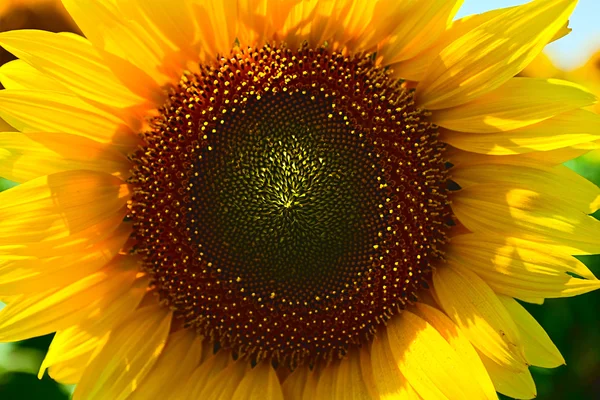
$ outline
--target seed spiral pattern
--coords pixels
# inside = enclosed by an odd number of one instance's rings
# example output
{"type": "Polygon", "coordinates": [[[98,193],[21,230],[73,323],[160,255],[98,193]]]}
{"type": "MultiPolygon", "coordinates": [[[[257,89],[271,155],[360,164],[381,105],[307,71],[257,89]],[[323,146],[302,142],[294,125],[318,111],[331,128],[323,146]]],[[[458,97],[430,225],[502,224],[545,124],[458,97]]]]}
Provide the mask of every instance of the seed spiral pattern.
{"type": "Polygon", "coordinates": [[[254,361],[266,358],[290,367],[343,356],[350,346],[363,344],[378,327],[416,298],[416,292],[427,283],[432,265],[441,258],[450,213],[446,198],[446,171],[436,127],[429,123],[425,112],[416,108],[412,92],[394,80],[367,55],[348,56],[322,48],[291,50],[282,45],[267,45],[259,49],[235,49],[229,57],[185,74],[143,136],[145,145],[132,156],[135,193],[129,207],[137,248],[159,294],[184,323],[220,345],[254,361]]]}

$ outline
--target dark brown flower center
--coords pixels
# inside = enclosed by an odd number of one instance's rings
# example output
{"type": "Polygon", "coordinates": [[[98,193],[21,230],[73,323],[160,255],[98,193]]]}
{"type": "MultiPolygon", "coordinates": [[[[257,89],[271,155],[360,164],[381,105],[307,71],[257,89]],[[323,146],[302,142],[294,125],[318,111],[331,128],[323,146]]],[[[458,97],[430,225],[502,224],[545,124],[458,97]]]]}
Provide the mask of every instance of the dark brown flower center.
{"type": "Polygon", "coordinates": [[[146,146],[135,155],[134,182],[136,189],[131,208],[138,251],[144,255],[146,269],[150,272],[159,294],[183,321],[222,346],[254,360],[268,358],[291,367],[345,354],[349,346],[358,345],[370,338],[377,327],[410,302],[429,276],[431,263],[439,258],[449,213],[445,192],[446,176],[436,129],[414,105],[411,92],[389,78],[385,70],[375,67],[370,57],[330,53],[325,48],[293,51],[280,46],[245,49],[183,77],[145,136],[146,146]]]}

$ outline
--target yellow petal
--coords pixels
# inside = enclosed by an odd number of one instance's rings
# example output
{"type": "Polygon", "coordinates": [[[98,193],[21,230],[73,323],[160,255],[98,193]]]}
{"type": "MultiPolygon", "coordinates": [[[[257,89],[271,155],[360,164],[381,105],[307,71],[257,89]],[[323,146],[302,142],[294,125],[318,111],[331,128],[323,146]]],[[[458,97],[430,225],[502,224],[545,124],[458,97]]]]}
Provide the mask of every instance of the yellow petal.
{"type": "Polygon", "coordinates": [[[231,398],[235,400],[266,400],[264,399],[280,400],[284,399],[279,380],[275,371],[268,361],[263,361],[246,373],[231,398]]]}
{"type": "MultiPolygon", "coordinates": [[[[194,398],[210,400],[224,400],[233,399],[233,395],[243,379],[249,371],[249,363],[245,360],[240,360],[232,362],[212,379],[208,381],[208,382],[201,392],[199,396],[194,398]]],[[[195,397],[187,397],[191,400],[195,397]]]]}
{"type": "Polygon", "coordinates": [[[430,119],[435,123],[445,128],[456,131],[476,133],[489,133],[512,130],[537,123],[562,113],[596,103],[596,97],[580,86],[570,82],[554,79],[512,78],[498,88],[477,98],[470,102],[451,108],[439,110],[433,113],[430,119]]]}
{"type": "Polygon", "coordinates": [[[111,1],[92,3],[79,0],[65,0],[63,4],[90,42],[100,51],[105,51],[130,61],[142,71],[146,71],[159,83],[167,78],[159,71],[164,53],[166,49],[160,47],[162,43],[157,43],[152,35],[145,31],[138,21],[128,20],[125,15],[126,8],[121,8],[118,1],[111,1]]]}
{"type": "Polygon", "coordinates": [[[371,361],[374,381],[379,397],[384,400],[408,399],[413,400],[419,399],[419,397],[399,369],[395,358],[390,347],[388,338],[386,333],[382,332],[373,338],[371,352],[371,361]]]}
{"type": "Polygon", "coordinates": [[[45,370],[49,367],[49,373],[52,378],[62,383],[69,384],[74,384],[78,382],[87,366],[104,345],[108,339],[110,332],[122,322],[131,316],[140,303],[148,288],[149,280],[147,276],[138,276],[130,287],[109,305],[101,314],[91,315],[79,322],[79,324],[60,331],[55,335],[38,373],[38,379],[42,377],[45,370]]]}
{"type": "MultiPolygon", "coordinates": [[[[522,154],[540,151],[544,152],[582,144],[600,139],[600,116],[589,111],[579,109],[560,114],[538,123],[509,131],[502,132],[477,134],[461,132],[443,131],[440,136],[441,140],[453,146],[470,152],[493,155],[503,155],[522,154]]],[[[540,158],[545,158],[545,154],[541,154],[540,158]]]]}
{"type": "MultiPolygon", "coordinates": [[[[314,397],[319,399],[322,398],[333,398],[336,390],[336,379],[339,368],[340,360],[333,360],[323,367],[321,371],[319,371],[318,382],[315,390],[314,397]]],[[[304,398],[308,397],[305,394],[304,398]]]]}
{"type": "Polygon", "coordinates": [[[62,132],[85,137],[102,143],[106,143],[125,148],[127,152],[133,150],[140,140],[122,120],[85,102],[75,95],[56,92],[43,92],[24,90],[1,90],[0,95],[0,116],[21,132],[62,132]]]}
{"type": "Polygon", "coordinates": [[[472,100],[498,87],[518,73],[540,53],[544,47],[564,25],[576,4],[576,0],[537,0],[509,10],[483,24],[462,36],[445,48],[433,62],[424,78],[417,87],[417,100],[419,105],[428,109],[440,109],[456,106],[472,100]]]}
{"type": "Polygon", "coordinates": [[[30,242],[25,241],[13,243],[4,243],[0,244],[0,258],[2,267],[13,261],[22,261],[34,264],[36,258],[46,258],[64,256],[76,253],[81,253],[85,249],[93,246],[112,237],[119,229],[123,229],[129,224],[121,222],[126,213],[124,212],[120,213],[118,218],[107,218],[98,223],[91,226],[76,233],[55,237],[42,235],[39,240],[30,242]]]}
{"type": "Polygon", "coordinates": [[[596,142],[591,142],[583,143],[551,151],[537,152],[526,153],[523,156],[542,163],[560,164],[587,154],[592,151],[600,149],[600,143],[596,142]]]}
{"type": "Polygon", "coordinates": [[[85,369],[89,365],[95,354],[102,349],[109,337],[108,331],[102,336],[94,336],[86,335],[75,326],[59,332],[55,335],[48,353],[46,356],[38,374],[40,380],[47,368],[49,375],[53,379],[61,383],[70,385],[78,383],[85,369]],[[69,347],[64,347],[59,344],[53,345],[57,343],[69,342],[69,347]],[[66,355],[59,354],[64,350],[66,355]]]}
{"type": "Polygon", "coordinates": [[[448,249],[447,255],[449,260],[463,261],[463,264],[477,272],[485,272],[497,271],[498,273],[523,277],[532,275],[549,276],[565,275],[569,272],[592,280],[596,279],[593,273],[580,261],[571,255],[569,250],[543,243],[518,238],[495,235],[466,234],[454,237],[448,249]]]}
{"type": "Polygon", "coordinates": [[[479,356],[467,338],[449,318],[442,311],[420,302],[416,304],[416,313],[435,328],[444,338],[456,352],[463,362],[474,382],[481,387],[481,398],[497,400],[497,396],[491,380],[479,356]]]}
{"type": "Polygon", "coordinates": [[[126,108],[142,103],[144,99],[134,94],[122,84],[105,64],[88,40],[77,35],[69,34],[59,34],[38,30],[18,30],[0,33],[0,45],[20,59],[26,62],[45,75],[49,75],[81,97],[117,108],[126,108]]]}
{"type": "MultiPolygon", "coordinates": [[[[86,353],[82,353],[66,361],[52,365],[48,369],[48,375],[54,380],[66,385],[73,385],[78,383],[85,368],[89,363],[91,356],[95,349],[93,349],[86,353]]],[[[104,341],[99,344],[98,348],[101,348],[108,338],[108,336],[106,336],[104,341]]]]}
{"type": "Polygon", "coordinates": [[[403,5],[398,2],[375,1],[371,2],[360,2],[348,0],[319,2],[314,5],[316,18],[308,18],[309,23],[304,30],[305,33],[308,29],[308,42],[315,45],[320,45],[326,42],[331,42],[332,48],[338,49],[351,48],[357,51],[374,51],[377,38],[388,36],[391,30],[389,27],[385,28],[375,22],[383,7],[386,7],[391,18],[396,18],[400,16],[403,10],[403,5]]]}
{"type": "Polygon", "coordinates": [[[2,119],[0,117],[0,132],[10,132],[15,131],[15,128],[2,119]]]}
{"type": "Polygon", "coordinates": [[[198,62],[200,44],[198,39],[197,24],[200,20],[194,20],[189,1],[180,1],[160,0],[146,1],[142,0],[124,1],[118,0],[119,7],[127,19],[134,20],[142,26],[147,34],[152,36],[153,40],[160,44],[166,52],[173,51],[177,54],[175,58],[181,58],[181,63],[185,58],[190,62],[198,62]]]}
{"type": "Polygon", "coordinates": [[[452,170],[452,177],[463,189],[475,184],[497,183],[502,187],[524,188],[533,190],[539,193],[547,193],[559,196],[574,207],[585,213],[594,213],[600,206],[600,190],[596,185],[564,166],[547,167],[542,165],[486,165],[482,164],[465,168],[457,167],[452,170]]]}
{"type": "Polygon", "coordinates": [[[418,394],[425,399],[470,399],[481,398],[481,393],[478,386],[473,385],[472,379],[467,372],[466,366],[456,352],[433,326],[419,317],[407,311],[403,311],[400,315],[394,317],[389,322],[386,330],[382,332],[382,339],[386,337],[398,368],[418,394]]]}
{"type": "MultiPolygon", "coordinates": [[[[205,60],[211,60],[217,55],[228,55],[235,42],[239,26],[238,17],[241,18],[239,11],[239,2],[234,0],[228,0],[215,2],[211,0],[197,0],[191,3],[196,21],[202,21],[198,24],[201,44],[203,52],[200,57],[205,60]]],[[[241,43],[242,46],[254,45],[254,43],[241,43]]]]}
{"type": "Polygon", "coordinates": [[[172,314],[166,307],[157,304],[138,309],[131,317],[112,332],[106,344],[86,369],[73,395],[74,400],[86,399],[84,400],[105,399],[124,400],[133,392],[152,368],[160,355],[166,343],[171,323],[172,314]]]}
{"type": "Polygon", "coordinates": [[[276,40],[283,40],[292,48],[297,48],[305,41],[314,47],[326,43],[329,48],[337,50],[351,49],[355,53],[376,51],[378,43],[382,45],[378,54],[388,63],[394,57],[410,57],[410,54],[421,51],[429,43],[435,41],[457,8],[460,1],[451,2],[435,0],[420,1],[412,0],[402,2],[387,0],[369,1],[332,0],[299,2],[294,0],[276,1],[262,0],[240,2],[240,32],[239,39],[242,44],[260,45],[265,42],[276,40]]]}
{"type": "Polygon", "coordinates": [[[583,263],[571,256],[567,252],[557,251],[555,247],[529,241],[512,238],[506,240],[478,235],[464,235],[454,238],[448,256],[449,265],[458,265],[468,268],[484,279],[489,286],[496,292],[521,299],[569,297],[589,292],[600,288],[600,283],[583,263]],[[572,277],[566,273],[576,273],[591,280],[572,277]]]}
{"type": "MultiPolygon", "coordinates": [[[[291,36],[293,36],[302,24],[308,24],[307,17],[318,3],[316,2],[309,2],[299,3],[292,0],[283,0],[274,2],[270,0],[257,0],[255,1],[244,1],[238,2],[239,40],[243,45],[255,45],[275,39],[281,39],[287,37],[292,32],[291,36]]],[[[292,49],[298,46],[298,42],[303,40],[299,38],[288,43],[292,49]]]]}
{"type": "Polygon", "coordinates": [[[435,292],[440,305],[444,311],[458,326],[476,348],[491,359],[509,369],[517,371],[522,371],[526,369],[526,363],[517,327],[507,311],[490,287],[480,278],[472,272],[454,265],[437,268],[433,277],[435,292]]]}
{"type": "MultiPolygon", "coordinates": [[[[257,6],[251,1],[242,7],[243,17],[241,27],[243,31],[249,32],[241,38],[249,40],[253,44],[260,44],[273,38],[284,41],[293,48],[297,48],[305,41],[314,47],[322,45],[326,42],[329,48],[336,50],[351,48],[357,52],[375,50],[377,42],[381,36],[373,23],[375,16],[381,13],[382,9],[387,6],[387,11],[394,17],[399,15],[397,11],[403,7],[397,2],[382,1],[366,2],[359,2],[347,0],[330,0],[305,2],[289,1],[279,2],[275,6],[275,2],[267,1],[258,2],[257,6]]],[[[389,26],[387,32],[391,31],[389,26]]]]}
{"type": "Polygon", "coordinates": [[[103,269],[59,290],[50,290],[34,295],[22,296],[17,300],[5,307],[0,313],[0,341],[16,341],[49,333],[75,325],[91,315],[100,313],[130,287],[135,278],[136,271],[130,271],[114,268],[110,265],[103,269]]]}
{"type": "Polygon", "coordinates": [[[21,294],[34,294],[54,288],[63,287],[98,271],[117,255],[125,242],[129,239],[131,232],[131,226],[125,224],[106,240],[65,256],[40,257],[35,255],[26,258],[14,259],[0,257],[0,273],[3,277],[0,281],[0,296],[9,296],[21,294]]]}
{"type": "Polygon", "coordinates": [[[309,372],[306,382],[302,396],[301,400],[311,400],[315,399],[318,382],[319,376],[318,372],[312,371],[310,374],[309,372]]]}
{"type": "MultiPolygon", "coordinates": [[[[523,274],[524,275],[502,273],[497,271],[491,271],[483,269],[473,269],[495,292],[523,300],[541,298],[555,298],[570,297],[590,292],[595,290],[600,289],[600,281],[596,280],[587,280],[572,277],[566,274],[561,275],[523,274]]],[[[466,262],[457,263],[453,262],[448,263],[453,266],[464,266],[469,264],[466,262]]]]}
{"type": "Polygon", "coordinates": [[[500,393],[515,399],[532,399],[536,397],[537,393],[534,381],[529,370],[527,369],[517,372],[505,368],[499,365],[481,353],[480,356],[495,386],[496,390],[500,393]]]}
{"type": "Polygon", "coordinates": [[[169,399],[173,391],[173,387],[165,382],[182,382],[188,379],[192,372],[199,363],[202,355],[202,337],[192,330],[184,329],[170,335],[169,336],[166,346],[152,369],[141,382],[136,390],[126,399],[130,400],[169,399]]]}
{"type": "Polygon", "coordinates": [[[301,400],[307,384],[308,375],[313,372],[307,367],[298,367],[286,378],[282,385],[282,389],[283,395],[285,399],[297,399],[301,400]]]}
{"type": "Polygon", "coordinates": [[[393,77],[414,81],[421,81],[425,75],[429,66],[440,53],[445,48],[453,42],[477,27],[509,10],[509,8],[491,10],[481,14],[467,16],[452,22],[433,45],[423,51],[413,58],[396,63],[391,65],[393,77]]]}
{"type": "Polygon", "coordinates": [[[42,73],[22,60],[14,60],[0,66],[0,81],[6,89],[27,90],[45,90],[62,92],[67,93],[71,92],[67,88],[51,77],[42,73]]]}
{"type": "MultiPolygon", "coordinates": [[[[224,351],[220,351],[207,359],[199,366],[195,370],[184,385],[181,386],[181,390],[177,392],[181,398],[191,400],[201,398],[199,395],[216,376],[225,369],[229,364],[234,362],[228,352],[224,351]]],[[[176,395],[174,398],[178,398],[176,395]]]]}
{"type": "Polygon", "coordinates": [[[452,207],[455,214],[464,226],[472,232],[489,236],[503,235],[568,247],[572,249],[572,254],[595,254],[600,252],[600,244],[597,239],[600,228],[600,222],[589,216],[558,196],[540,192],[530,189],[516,188],[509,184],[491,183],[474,185],[455,193],[452,199],[452,207]]]}
{"type": "MultiPolygon", "coordinates": [[[[320,45],[326,42],[331,42],[332,47],[338,49],[344,48],[350,43],[355,42],[356,49],[365,51],[370,46],[375,46],[373,39],[375,35],[369,32],[369,27],[373,29],[375,25],[368,22],[373,22],[373,16],[377,14],[379,7],[386,2],[359,2],[347,0],[333,1],[318,2],[314,5],[316,18],[309,20],[311,24],[305,27],[305,33],[308,28],[308,42],[314,45],[320,45]],[[340,29],[340,21],[344,28],[340,29]]],[[[399,15],[396,12],[396,7],[391,7],[387,10],[393,15],[399,15]]]]}
{"type": "Polygon", "coordinates": [[[15,182],[22,182],[42,176],[63,171],[80,169],[105,172],[119,177],[124,180],[129,177],[131,164],[123,154],[116,151],[111,147],[81,136],[60,133],[38,132],[27,133],[7,132],[0,132],[0,175],[15,182]]]}
{"type": "MultiPolygon", "coordinates": [[[[369,346],[361,346],[357,351],[358,364],[360,365],[360,371],[361,379],[365,386],[369,396],[369,398],[380,398],[377,387],[375,383],[375,379],[372,365],[372,361],[369,346]]],[[[350,358],[355,357],[354,353],[350,353],[350,358]]]]}
{"type": "MultiPolygon", "coordinates": [[[[515,7],[513,7],[491,10],[481,14],[470,15],[454,21],[448,27],[434,44],[413,58],[391,65],[391,72],[392,76],[402,79],[414,81],[418,81],[422,80],[429,66],[432,62],[440,53],[445,48],[453,42],[475,28],[515,7]]],[[[567,21],[550,41],[558,40],[570,32],[567,21]]],[[[539,75],[527,75],[525,76],[546,77],[539,75]]]]}
{"type": "Polygon", "coordinates": [[[119,224],[124,212],[124,207],[129,196],[129,188],[119,179],[107,174],[88,171],[66,171],[38,178],[0,193],[0,244],[22,244],[28,242],[35,242],[48,238],[62,238],[85,230],[108,219],[113,220],[115,228],[119,224]]]}
{"type": "MultiPolygon", "coordinates": [[[[387,16],[388,20],[395,27],[389,32],[385,31],[377,36],[387,38],[378,50],[377,55],[382,57],[383,65],[388,65],[411,58],[434,44],[445,31],[463,2],[463,0],[415,0],[411,1],[390,2],[401,10],[400,19],[393,17],[394,8],[385,2],[381,2],[382,8],[379,12],[387,16]]],[[[377,22],[373,24],[373,30],[377,31],[382,22],[377,22]]]]}
{"type": "Polygon", "coordinates": [[[371,400],[376,392],[372,378],[371,366],[368,364],[361,365],[360,355],[359,350],[354,349],[349,351],[341,361],[336,372],[334,387],[334,394],[330,398],[345,400],[371,400]]]}
{"type": "Polygon", "coordinates": [[[447,147],[444,155],[451,161],[453,165],[464,167],[471,165],[486,164],[534,165],[545,165],[552,166],[560,164],[585,154],[593,150],[600,149],[600,143],[594,142],[588,142],[555,150],[536,152],[538,151],[522,154],[518,154],[498,156],[469,152],[450,146],[447,147]]]}
{"type": "MultiPolygon", "coordinates": [[[[78,26],[93,45],[108,67],[118,76],[120,81],[135,93],[145,98],[157,100],[160,96],[160,86],[168,82],[170,78],[162,72],[161,68],[163,63],[164,51],[135,21],[126,21],[125,17],[114,1],[93,2],[78,0],[64,0],[63,4],[78,26]]],[[[174,76],[170,79],[179,77],[174,76]]]]}
{"type": "Polygon", "coordinates": [[[527,360],[529,364],[546,368],[553,368],[565,364],[565,360],[560,353],[543,328],[517,301],[510,297],[501,295],[497,296],[504,305],[517,325],[524,345],[525,353],[527,360]]]}

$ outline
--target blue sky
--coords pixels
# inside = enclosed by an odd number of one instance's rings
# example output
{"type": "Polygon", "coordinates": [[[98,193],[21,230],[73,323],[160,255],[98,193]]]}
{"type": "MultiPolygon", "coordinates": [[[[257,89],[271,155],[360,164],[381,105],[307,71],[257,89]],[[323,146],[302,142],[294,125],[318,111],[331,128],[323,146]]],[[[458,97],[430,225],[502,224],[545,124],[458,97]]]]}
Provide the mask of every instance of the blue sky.
{"type": "MultiPolygon", "coordinates": [[[[562,68],[570,69],[576,67],[586,61],[589,56],[595,51],[600,49],[600,0],[580,0],[570,19],[570,25],[572,32],[565,37],[547,46],[545,51],[550,56],[554,63],[562,68]]],[[[458,17],[476,13],[480,13],[488,10],[522,4],[528,2],[527,0],[464,0],[463,6],[459,12],[458,17]]]]}

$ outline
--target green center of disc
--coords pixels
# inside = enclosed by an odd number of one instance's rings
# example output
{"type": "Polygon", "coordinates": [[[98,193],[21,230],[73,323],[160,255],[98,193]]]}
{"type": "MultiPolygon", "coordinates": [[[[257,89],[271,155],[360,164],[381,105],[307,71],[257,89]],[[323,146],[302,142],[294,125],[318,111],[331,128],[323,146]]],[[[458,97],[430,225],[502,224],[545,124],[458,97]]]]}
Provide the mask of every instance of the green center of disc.
{"type": "Polygon", "coordinates": [[[378,205],[385,200],[384,193],[378,189],[378,167],[371,159],[360,134],[351,130],[346,118],[335,111],[331,100],[319,95],[277,93],[265,95],[261,100],[246,105],[245,112],[232,115],[209,139],[212,145],[205,149],[191,185],[195,206],[189,212],[187,218],[193,241],[201,244],[214,265],[226,267],[226,278],[244,279],[248,289],[269,296],[276,295],[283,290],[288,296],[304,301],[318,294],[342,289],[346,281],[343,276],[351,276],[367,266],[377,241],[378,205]]]}

